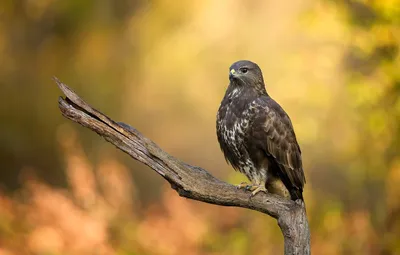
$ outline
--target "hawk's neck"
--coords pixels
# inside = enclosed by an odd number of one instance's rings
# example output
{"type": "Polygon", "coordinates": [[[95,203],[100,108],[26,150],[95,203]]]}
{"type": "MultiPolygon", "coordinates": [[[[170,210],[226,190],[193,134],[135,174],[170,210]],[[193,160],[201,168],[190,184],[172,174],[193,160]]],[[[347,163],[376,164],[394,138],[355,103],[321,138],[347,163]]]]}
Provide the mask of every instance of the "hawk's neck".
{"type": "Polygon", "coordinates": [[[259,84],[255,86],[238,85],[233,83],[230,83],[227,89],[224,99],[226,99],[230,101],[234,101],[238,100],[243,101],[252,101],[257,98],[261,96],[268,96],[268,93],[266,92],[264,84],[259,84]]]}
{"type": "Polygon", "coordinates": [[[231,123],[236,117],[241,117],[244,111],[248,108],[251,103],[257,99],[262,96],[268,96],[264,88],[264,92],[258,90],[251,87],[239,86],[231,83],[228,87],[224,97],[221,103],[219,111],[219,118],[229,118],[231,123]]]}

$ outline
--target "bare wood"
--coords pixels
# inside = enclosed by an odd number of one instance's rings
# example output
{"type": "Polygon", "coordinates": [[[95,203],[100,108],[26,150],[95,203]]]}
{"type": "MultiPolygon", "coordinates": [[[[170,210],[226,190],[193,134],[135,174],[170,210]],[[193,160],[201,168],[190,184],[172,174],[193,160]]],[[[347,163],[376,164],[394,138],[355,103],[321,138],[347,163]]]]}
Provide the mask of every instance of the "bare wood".
{"type": "Polygon", "coordinates": [[[154,170],[170,183],[172,188],[176,190],[180,196],[217,205],[242,207],[258,211],[269,215],[277,220],[284,237],[284,254],[310,255],[310,233],[304,203],[296,202],[271,194],[259,193],[251,198],[251,192],[237,189],[235,186],[219,180],[202,168],[189,165],[166,153],[153,142],[144,136],[134,128],[124,123],[118,123],[93,108],[84,101],[73,91],[67,86],[56,78],[54,79],[58,86],[67,98],[59,97],[59,107],[63,116],[77,123],[94,131],[121,150],[154,170]]]}

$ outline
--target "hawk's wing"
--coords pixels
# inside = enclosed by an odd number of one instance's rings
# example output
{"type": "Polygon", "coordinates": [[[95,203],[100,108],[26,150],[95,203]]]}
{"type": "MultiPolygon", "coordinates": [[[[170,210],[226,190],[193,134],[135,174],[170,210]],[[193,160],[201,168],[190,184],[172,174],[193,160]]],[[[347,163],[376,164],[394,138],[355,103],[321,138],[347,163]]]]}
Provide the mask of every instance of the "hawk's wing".
{"type": "Polygon", "coordinates": [[[287,114],[272,98],[268,97],[269,98],[261,98],[259,102],[262,107],[264,114],[260,112],[259,116],[256,120],[257,124],[253,126],[255,128],[254,133],[262,143],[262,147],[267,155],[271,157],[278,167],[278,175],[291,193],[298,191],[300,192],[300,197],[305,182],[305,178],[302,165],[301,151],[296,139],[292,124],[287,114]]]}

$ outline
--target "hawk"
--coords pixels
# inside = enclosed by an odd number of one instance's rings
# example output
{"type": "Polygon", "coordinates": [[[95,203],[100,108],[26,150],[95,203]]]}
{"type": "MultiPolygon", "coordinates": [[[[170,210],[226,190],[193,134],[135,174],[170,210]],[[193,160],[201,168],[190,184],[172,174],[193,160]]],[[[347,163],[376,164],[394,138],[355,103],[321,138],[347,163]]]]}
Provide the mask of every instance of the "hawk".
{"type": "Polygon", "coordinates": [[[237,188],[245,188],[252,191],[252,197],[261,191],[277,194],[292,200],[303,199],[302,192],[306,181],[302,165],[301,151],[296,138],[290,118],[278,103],[272,99],[266,91],[262,74],[258,65],[250,61],[244,60],[233,63],[230,69],[229,78],[230,82],[218,111],[216,124],[218,141],[227,161],[235,169],[246,175],[252,184],[240,183],[237,188]]]}

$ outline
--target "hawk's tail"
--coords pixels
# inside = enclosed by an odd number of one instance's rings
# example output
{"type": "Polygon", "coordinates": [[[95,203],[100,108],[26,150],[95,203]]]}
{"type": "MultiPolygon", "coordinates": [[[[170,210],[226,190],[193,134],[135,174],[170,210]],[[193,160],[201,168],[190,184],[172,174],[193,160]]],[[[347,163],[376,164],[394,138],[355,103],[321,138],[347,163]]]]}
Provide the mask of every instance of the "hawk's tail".
{"type": "Polygon", "coordinates": [[[304,203],[304,201],[302,193],[302,189],[293,188],[289,190],[291,197],[291,198],[294,202],[295,201],[299,199],[303,201],[304,203]]]}
{"type": "Polygon", "coordinates": [[[303,198],[302,191],[303,190],[296,189],[292,189],[291,193],[290,191],[291,197],[291,199],[297,204],[303,207],[305,212],[306,212],[306,206],[303,198]]]}

